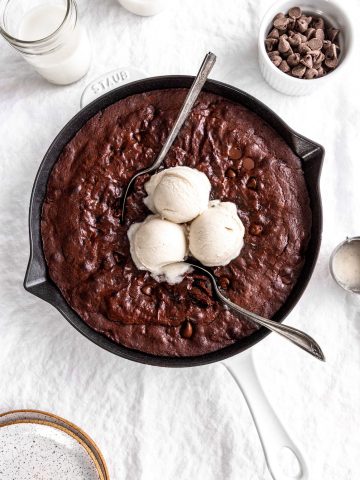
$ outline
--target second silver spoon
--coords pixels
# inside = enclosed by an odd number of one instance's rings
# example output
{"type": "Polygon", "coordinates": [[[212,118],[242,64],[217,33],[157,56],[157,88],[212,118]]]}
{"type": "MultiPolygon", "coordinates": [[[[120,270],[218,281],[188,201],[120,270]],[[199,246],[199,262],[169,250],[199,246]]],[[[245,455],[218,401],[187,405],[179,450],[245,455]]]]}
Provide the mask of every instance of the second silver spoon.
{"type": "Polygon", "coordinates": [[[186,263],[206,274],[210,278],[216,295],[220,301],[231,309],[240,314],[254,323],[269,329],[270,330],[277,333],[320,360],[325,361],[325,357],[320,347],[314,339],[307,334],[295,328],[264,318],[245,309],[234,303],[225,296],[223,294],[217,284],[216,278],[211,271],[206,268],[195,263],[187,262],[186,263]]]}

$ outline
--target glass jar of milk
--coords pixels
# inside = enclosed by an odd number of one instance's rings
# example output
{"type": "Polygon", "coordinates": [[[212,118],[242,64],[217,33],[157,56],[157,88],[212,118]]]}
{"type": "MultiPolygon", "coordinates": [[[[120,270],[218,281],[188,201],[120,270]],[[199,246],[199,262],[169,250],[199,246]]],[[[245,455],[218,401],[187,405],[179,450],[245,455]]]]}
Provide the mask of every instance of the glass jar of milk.
{"type": "Polygon", "coordinates": [[[22,54],[26,61],[30,63],[37,71],[41,75],[50,82],[61,85],[71,84],[84,76],[89,69],[91,61],[91,52],[89,40],[85,29],[79,24],[77,7],[74,0],[0,0],[0,32],[7,41],[22,54]]]}

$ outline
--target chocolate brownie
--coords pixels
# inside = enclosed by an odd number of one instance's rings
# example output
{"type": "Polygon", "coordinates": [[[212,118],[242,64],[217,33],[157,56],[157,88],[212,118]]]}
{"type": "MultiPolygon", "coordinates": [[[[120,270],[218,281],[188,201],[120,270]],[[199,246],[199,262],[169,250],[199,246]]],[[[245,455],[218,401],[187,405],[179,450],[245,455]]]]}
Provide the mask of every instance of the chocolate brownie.
{"type": "MultiPolygon", "coordinates": [[[[131,259],[127,231],[132,223],[142,221],[150,213],[142,201],[145,196],[144,183],[150,179],[148,175],[139,178],[127,202],[126,224],[120,226],[120,201],[126,185],[133,174],[153,162],[166,138],[187,93],[186,89],[171,89],[138,94],[122,100],[100,112],[88,121],[63,150],[51,173],[43,206],[41,228],[44,251],[50,276],[69,304],[87,324],[116,342],[131,348],[162,356],[194,356],[217,350],[253,332],[255,326],[226,309],[213,297],[208,279],[195,271],[186,275],[181,283],[174,285],[156,282],[148,272],[138,270],[131,259]]],[[[311,229],[311,214],[308,195],[300,160],[278,134],[256,114],[219,96],[203,92],[165,160],[165,167],[184,165],[198,169],[207,175],[212,185],[212,198],[235,203],[245,228],[244,246],[239,256],[226,266],[213,269],[227,295],[241,306],[266,317],[272,317],[288,297],[302,268],[311,229]]]]}

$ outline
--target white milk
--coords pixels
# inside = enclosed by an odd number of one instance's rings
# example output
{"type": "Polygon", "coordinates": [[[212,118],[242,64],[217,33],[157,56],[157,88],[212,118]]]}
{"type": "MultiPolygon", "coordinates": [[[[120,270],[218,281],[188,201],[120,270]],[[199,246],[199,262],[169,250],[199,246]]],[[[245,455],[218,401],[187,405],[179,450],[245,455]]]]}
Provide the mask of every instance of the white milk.
{"type": "MultiPolygon", "coordinates": [[[[72,83],[83,77],[87,72],[90,66],[91,60],[91,51],[89,42],[86,31],[76,22],[74,30],[63,39],[64,43],[53,51],[48,52],[40,55],[26,55],[25,58],[38,72],[41,75],[50,82],[57,84],[64,85],[72,83]]],[[[61,24],[65,17],[66,9],[60,6],[44,4],[29,10],[24,16],[21,22],[18,35],[21,40],[34,41],[39,40],[53,33],[61,24]]]]}

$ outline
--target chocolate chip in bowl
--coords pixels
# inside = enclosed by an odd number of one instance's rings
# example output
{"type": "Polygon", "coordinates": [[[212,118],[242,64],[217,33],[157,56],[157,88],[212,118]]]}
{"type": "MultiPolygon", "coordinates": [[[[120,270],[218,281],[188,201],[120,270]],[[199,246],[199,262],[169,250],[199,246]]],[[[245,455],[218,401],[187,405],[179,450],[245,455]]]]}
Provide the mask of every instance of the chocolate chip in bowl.
{"type": "Polygon", "coordinates": [[[265,15],[260,27],[258,43],[260,69],[264,78],[272,87],[281,92],[290,95],[305,95],[313,92],[333,78],[337,76],[338,70],[342,71],[344,66],[348,61],[352,45],[352,28],[350,19],[347,13],[338,5],[326,0],[321,0],[317,2],[298,5],[288,1],[281,1],[274,4],[265,15]]]}

